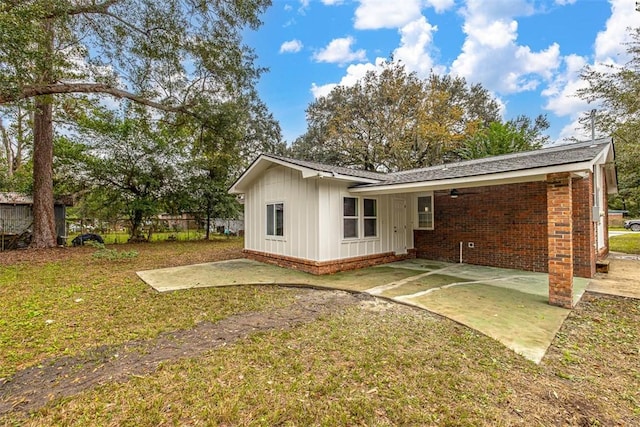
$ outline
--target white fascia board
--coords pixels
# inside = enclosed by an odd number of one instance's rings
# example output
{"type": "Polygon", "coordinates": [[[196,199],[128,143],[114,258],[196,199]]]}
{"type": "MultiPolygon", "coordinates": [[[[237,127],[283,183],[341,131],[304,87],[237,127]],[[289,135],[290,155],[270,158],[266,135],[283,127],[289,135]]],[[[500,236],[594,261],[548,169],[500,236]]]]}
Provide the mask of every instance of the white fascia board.
{"type": "Polygon", "coordinates": [[[355,182],[362,184],[373,184],[381,182],[381,180],[377,180],[369,178],[366,178],[354,176],[344,175],[336,173],[332,173],[330,174],[331,178],[342,181],[355,182]]]}
{"type": "Polygon", "coordinates": [[[348,190],[353,193],[393,194],[403,192],[432,191],[455,188],[463,188],[520,183],[546,180],[548,174],[565,172],[576,173],[592,170],[591,161],[579,163],[532,169],[490,174],[430,181],[383,185],[373,187],[351,188],[348,190]]]}
{"type": "Polygon", "coordinates": [[[264,155],[260,155],[231,186],[228,191],[228,193],[233,194],[244,194],[244,185],[251,181],[253,176],[258,174],[267,168],[264,162],[269,160],[265,159],[264,155]]]}
{"type": "Polygon", "coordinates": [[[339,174],[334,172],[326,172],[315,169],[309,168],[266,156],[261,154],[230,188],[228,192],[232,194],[240,194],[244,193],[245,186],[261,173],[267,169],[272,164],[283,166],[301,172],[302,179],[315,178],[325,178],[362,184],[371,184],[380,182],[379,180],[339,174]]]}

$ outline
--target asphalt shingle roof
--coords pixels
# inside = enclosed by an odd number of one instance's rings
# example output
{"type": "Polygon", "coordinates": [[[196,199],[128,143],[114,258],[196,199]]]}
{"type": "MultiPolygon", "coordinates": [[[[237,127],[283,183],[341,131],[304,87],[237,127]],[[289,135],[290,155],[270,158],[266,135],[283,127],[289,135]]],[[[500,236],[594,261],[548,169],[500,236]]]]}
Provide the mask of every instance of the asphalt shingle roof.
{"type": "Polygon", "coordinates": [[[611,138],[605,138],[592,141],[566,144],[543,149],[446,164],[386,174],[361,170],[309,161],[294,159],[271,154],[263,154],[263,156],[321,172],[332,173],[352,177],[357,181],[362,178],[379,181],[375,183],[363,183],[355,186],[360,187],[375,187],[398,184],[424,182],[478,176],[499,173],[518,171],[592,161],[611,142],[611,138]]]}
{"type": "Polygon", "coordinates": [[[516,171],[585,162],[593,160],[611,141],[610,137],[593,141],[569,144],[548,148],[474,160],[452,163],[419,169],[390,173],[384,182],[358,185],[360,187],[372,187],[386,185],[442,180],[516,171]]]}
{"type": "Polygon", "coordinates": [[[361,170],[338,166],[334,166],[316,162],[294,159],[271,154],[263,154],[264,157],[272,158],[275,159],[299,166],[322,172],[332,173],[359,178],[363,178],[384,181],[390,179],[390,175],[382,173],[361,170]]]}

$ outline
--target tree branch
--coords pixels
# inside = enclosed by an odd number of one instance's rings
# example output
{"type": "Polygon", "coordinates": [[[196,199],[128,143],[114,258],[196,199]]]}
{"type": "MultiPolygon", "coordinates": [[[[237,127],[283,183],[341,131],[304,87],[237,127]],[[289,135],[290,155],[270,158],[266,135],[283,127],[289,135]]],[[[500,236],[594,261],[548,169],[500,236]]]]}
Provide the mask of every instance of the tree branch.
{"type": "Polygon", "coordinates": [[[79,5],[69,9],[63,9],[55,10],[49,15],[44,18],[57,18],[61,16],[67,16],[83,14],[94,14],[108,13],[108,9],[112,6],[121,0],[104,0],[103,2],[86,5],[79,5]]]}
{"type": "Polygon", "coordinates": [[[116,88],[107,84],[97,83],[55,83],[49,84],[23,87],[22,91],[17,93],[0,93],[0,105],[38,96],[45,95],[65,94],[76,93],[99,93],[108,94],[118,98],[123,98],[131,100],[137,103],[164,111],[184,113],[195,115],[187,109],[187,106],[172,106],[151,100],[121,89],[116,88]]]}

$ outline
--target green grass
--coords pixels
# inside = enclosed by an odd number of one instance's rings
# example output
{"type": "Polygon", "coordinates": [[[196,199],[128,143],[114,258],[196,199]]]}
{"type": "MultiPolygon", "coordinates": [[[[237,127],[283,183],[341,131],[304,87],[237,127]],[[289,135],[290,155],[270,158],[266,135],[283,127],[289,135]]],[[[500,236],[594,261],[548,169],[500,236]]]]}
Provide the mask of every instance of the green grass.
{"type": "MultiPolygon", "coordinates": [[[[432,425],[455,426],[559,425],[640,425],[640,370],[638,366],[640,331],[640,301],[587,295],[566,322],[541,365],[535,365],[491,339],[454,322],[414,308],[379,301],[360,304],[291,329],[262,332],[200,356],[165,362],[150,374],[135,376],[123,383],[109,383],[51,403],[29,415],[12,413],[0,418],[0,425],[114,425],[145,426],[168,425],[330,426],[337,425],[432,425]]],[[[300,291],[267,286],[212,288],[157,294],[137,279],[134,271],[236,257],[243,242],[232,239],[215,242],[181,242],[124,246],[140,251],[137,258],[111,261],[92,258],[92,248],[65,249],[57,259],[28,261],[0,266],[0,378],[48,359],[77,354],[104,345],[153,338],[163,331],[190,328],[202,321],[214,322],[237,313],[264,310],[289,304],[300,291]]]]}
{"type": "Polygon", "coordinates": [[[609,238],[609,242],[610,250],[615,252],[619,252],[631,254],[640,254],[640,233],[631,233],[622,235],[613,236],[609,238]]]}
{"type": "MultiPolygon", "coordinates": [[[[204,230],[188,230],[190,231],[170,232],[154,232],[151,239],[152,242],[171,241],[185,241],[200,240],[204,238],[205,234],[204,230]]],[[[105,244],[118,244],[127,243],[130,236],[125,232],[115,232],[105,233],[95,232],[103,238],[105,244]]],[[[72,240],[81,233],[71,233],[67,238],[67,244],[70,245],[72,240]]],[[[213,233],[210,235],[214,238],[227,238],[213,233]]]]}
{"type": "Polygon", "coordinates": [[[232,314],[286,303],[294,294],[290,291],[276,288],[260,289],[245,287],[226,289],[204,289],[158,294],[138,278],[135,271],[168,265],[182,261],[202,262],[218,259],[231,250],[235,257],[240,256],[241,241],[236,239],[213,242],[186,242],[128,245],[140,253],[136,258],[112,260],[95,258],[91,255],[98,250],[87,247],[66,249],[72,259],[39,263],[22,263],[10,266],[0,266],[0,373],[0,378],[9,375],[18,369],[32,365],[49,356],[76,354],[94,346],[118,344],[129,340],[151,338],[164,331],[189,328],[202,321],[216,321],[232,314]]]}

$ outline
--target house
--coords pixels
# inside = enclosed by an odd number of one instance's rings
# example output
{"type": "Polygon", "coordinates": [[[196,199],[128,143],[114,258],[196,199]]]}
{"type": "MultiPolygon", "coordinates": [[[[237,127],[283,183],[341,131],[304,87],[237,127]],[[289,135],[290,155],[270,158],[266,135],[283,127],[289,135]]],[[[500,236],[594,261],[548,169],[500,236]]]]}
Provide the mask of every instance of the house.
{"type": "MultiPolygon", "coordinates": [[[[27,195],[8,192],[10,193],[0,193],[0,250],[9,249],[16,245],[15,237],[31,230],[33,219],[32,212],[33,198],[27,195]]],[[[60,244],[66,237],[66,206],[71,204],[61,201],[55,201],[54,206],[54,213],[56,229],[56,233],[60,244]]]]}
{"type": "Polygon", "coordinates": [[[231,193],[244,195],[245,213],[245,253],[247,257],[316,274],[330,273],[415,257],[549,273],[549,303],[570,308],[573,302],[573,276],[592,277],[595,273],[597,260],[608,253],[607,217],[607,195],[617,191],[613,141],[608,138],[532,151],[386,174],[363,171],[264,154],[258,157],[229,189],[231,193]]]}

